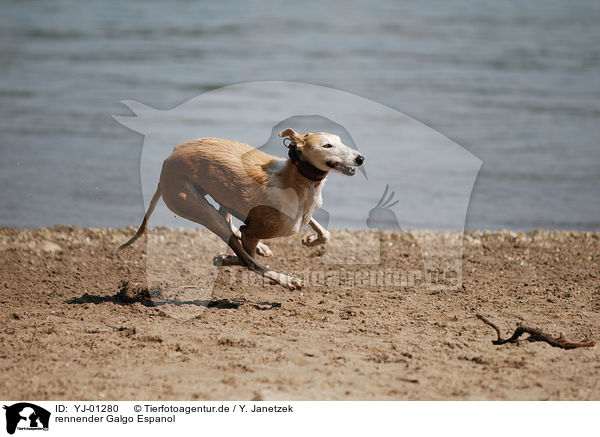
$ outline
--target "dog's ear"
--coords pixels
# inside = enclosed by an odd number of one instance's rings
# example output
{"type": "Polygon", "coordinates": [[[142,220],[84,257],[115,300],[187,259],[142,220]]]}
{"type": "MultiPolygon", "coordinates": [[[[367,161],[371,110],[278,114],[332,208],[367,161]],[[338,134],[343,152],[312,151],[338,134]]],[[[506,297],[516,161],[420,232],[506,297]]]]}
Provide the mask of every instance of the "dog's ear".
{"type": "Polygon", "coordinates": [[[279,133],[278,135],[281,137],[289,137],[292,142],[293,143],[299,146],[303,145],[303,137],[291,128],[287,128],[279,133]]]}

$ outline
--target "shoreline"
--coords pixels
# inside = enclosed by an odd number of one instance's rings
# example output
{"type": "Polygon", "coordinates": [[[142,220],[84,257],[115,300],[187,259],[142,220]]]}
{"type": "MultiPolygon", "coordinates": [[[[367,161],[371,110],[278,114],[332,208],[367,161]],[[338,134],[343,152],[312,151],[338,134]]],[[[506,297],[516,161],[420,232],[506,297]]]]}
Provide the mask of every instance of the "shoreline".
{"type": "MultiPolygon", "coordinates": [[[[399,231],[393,230],[379,230],[385,232],[417,232],[440,233],[450,233],[463,232],[466,234],[475,233],[494,234],[496,233],[503,234],[512,232],[520,234],[529,234],[538,232],[561,233],[592,234],[600,234],[600,230],[565,229],[553,228],[543,228],[543,227],[526,230],[507,228],[502,228],[493,229],[474,229],[462,231],[461,230],[417,229],[408,229],[399,231]]],[[[9,231],[36,231],[41,230],[62,231],[87,230],[98,231],[102,230],[109,231],[135,231],[139,228],[139,224],[118,227],[108,226],[81,226],[66,224],[55,224],[55,225],[32,227],[21,227],[9,225],[0,225],[0,232],[9,231]]],[[[146,229],[155,230],[190,231],[204,230],[203,225],[194,225],[187,227],[179,227],[159,225],[157,226],[150,226],[146,229]]],[[[341,228],[337,229],[329,229],[330,231],[351,232],[363,232],[378,231],[378,229],[371,229],[367,230],[350,228],[341,228]]],[[[307,226],[306,230],[310,230],[307,226]]]]}
{"type": "MultiPolygon", "coordinates": [[[[578,238],[600,239],[600,231],[559,230],[537,229],[530,231],[519,231],[506,229],[490,230],[456,231],[422,230],[405,230],[401,231],[372,229],[368,230],[340,229],[330,229],[333,238],[327,244],[335,244],[335,236],[355,238],[359,244],[361,236],[381,235],[381,239],[407,240],[416,237],[438,236],[443,238],[463,236],[462,240],[465,247],[474,242],[478,244],[480,240],[510,241],[522,243],[535,243],[545,240],[557,242],[578,238]]],[[[79,227],[68,225],[57,225],[50,227],[31,228],[25,229],[10,227],[0,227],[0,251],[12,247],[25,247],[22,242],[40,239],[49,241],[54,240],[58,243],[62,241],[67,244],[76,242],[82,238],[102,238],[112,241],[118,245],[121,238],[127,239],[137,231],[138,226],[129,226],[120,228],[100,227],[79,227]]],[[[148,227],[142,238],[133,245],[143,244],[146,235],[177,234],[184,236],[196,236],[211,239],[214,234],[202,227],[194,228],[177,228],[165,226],[148,227]]],[[[287,241],[295,240],[312,231],[306,229],[291,236],[262,241],[268,242],[287,241]]],[[[26,246],[34,250],[34,245],[30,244],[26,246]]]]}

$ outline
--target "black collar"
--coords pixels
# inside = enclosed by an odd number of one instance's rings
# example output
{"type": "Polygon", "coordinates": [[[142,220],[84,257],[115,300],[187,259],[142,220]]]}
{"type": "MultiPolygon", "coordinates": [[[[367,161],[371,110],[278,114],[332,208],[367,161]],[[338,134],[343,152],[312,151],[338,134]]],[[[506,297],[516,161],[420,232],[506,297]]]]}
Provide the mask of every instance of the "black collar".
{"type": "Polygon", "coordinates": [[[294,145],[290,145],[288,155],[291,161],[296,167],[301,175],[310,180],[317,182],[321,181],[328,175],[329,171],[323,171],[317,168],[308,162],[300,159],[301,155],[294,145]]]}

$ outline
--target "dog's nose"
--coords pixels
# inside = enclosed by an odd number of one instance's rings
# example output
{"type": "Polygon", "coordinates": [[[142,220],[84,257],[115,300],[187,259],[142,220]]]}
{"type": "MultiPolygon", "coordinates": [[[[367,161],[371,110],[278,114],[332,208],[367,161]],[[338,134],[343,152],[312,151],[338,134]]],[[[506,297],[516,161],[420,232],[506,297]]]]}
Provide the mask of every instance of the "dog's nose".
{"type": "Polygon", "coordinates": [[[355,159],[355,161],[358,166],[362,165],[364,161],[364,157],[362,155],[358,155],[355,159]]]}

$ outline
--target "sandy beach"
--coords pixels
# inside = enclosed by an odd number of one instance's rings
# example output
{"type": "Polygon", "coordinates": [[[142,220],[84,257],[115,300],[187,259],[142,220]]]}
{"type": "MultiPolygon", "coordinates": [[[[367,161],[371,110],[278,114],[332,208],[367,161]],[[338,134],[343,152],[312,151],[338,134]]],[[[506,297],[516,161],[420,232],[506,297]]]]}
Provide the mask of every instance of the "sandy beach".
{"type": "MultiPolygon", "coordinates": [[[[479,313],[494,321],[508,337],[520,322],[572,341],[600,339],[600,234],[576,232],[468,232],[464,237],[462,288],[454,290],[431,290],[419,284],[384,288],[368,283],[353,286],[310,284],[300,291],[287,291],[278,286],[240,280],[240,267],[206,268],[219,245],[210,233],[198,230],[152,229],[149,238],[166,242],[162,254],[168,280],[161,286],[149,286],[145,267],[149,259],[145,238],[117,255],[112,250],[131,235],[135,228],[113,230],[57,227],[33,230],[0,229],[0,310],[1,397],[7,399],[100,399],[131,400],[136,399],[363,400],[600,400],[600,355],[598,347],[564,350],[538,341],[494,346],[495,332],[475,317],[479,313]],[[204,298],[186,299],[171,290],[210,279],[213,285],[204,298]]],[[[318,266],[323,272],[340,268],[323,262],[323,247],[303,248],[300,235],[269,242],[275,256],[261,261],[284,273],[318,266]]],[[[421,254],[407,234],[382,232],[382,262],[408,271],[422,268],[421,254]]],[[[343,259],[348,244],[358,245],[364,236],[359,231],[334,231],[327,249],[343,259]]],[[[345,265],[345,269],[364,269],[368,267],[345,265]]]]}

